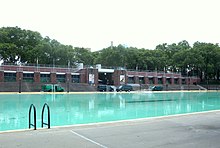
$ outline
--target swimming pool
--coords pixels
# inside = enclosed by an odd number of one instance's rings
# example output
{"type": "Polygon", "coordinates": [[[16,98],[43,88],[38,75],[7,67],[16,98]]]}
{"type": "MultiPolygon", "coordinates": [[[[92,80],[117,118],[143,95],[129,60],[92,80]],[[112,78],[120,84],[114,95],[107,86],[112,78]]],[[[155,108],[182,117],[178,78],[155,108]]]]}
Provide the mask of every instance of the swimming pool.
{"type": "Polygon", "coordinates": [[[101,93],[79,94],[0,94],[0,131],[23,129],[28,129],[28,113],[30,105],[33,104],[36,106],[37,114],[37,127],[41,127],[41,113],[44,103],[46,103],[50,106],[51,122],[51,127],[68,125],[92,123],[112,121],[125,120],[151,117],[172,115],[214,110],[220,110],[220,92],[170,92],[172,93],[162,92],[158,93],[150,92],[148,93],[101,93]]]}

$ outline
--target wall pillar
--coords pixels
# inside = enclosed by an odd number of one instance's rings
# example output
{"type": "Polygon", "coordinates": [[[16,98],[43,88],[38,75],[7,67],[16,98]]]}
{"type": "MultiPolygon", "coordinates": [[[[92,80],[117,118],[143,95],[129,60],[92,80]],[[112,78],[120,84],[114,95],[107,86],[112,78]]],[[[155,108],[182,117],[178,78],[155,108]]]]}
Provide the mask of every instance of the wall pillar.
{"type": "Polygon", "coordinates": [[[189,79],[189,84],[192,85],[193,83],[191,76],[189,79]]]}
{"type": "Polygon", "coordinates": [[[114,72],[112,76],[112,80],[114,81],[114,86],[118,86],[122,84],[126,84],[127,82],[127,75],[125,70],[114,70],[114,72]],[[120,76],[123,75],[124,77],[124,79],[120,80],[120,76]]]}
{"type": "Polygon", "coordinates": [[[121,70],[115,70],[112,76],[112,80],[114,81],[114,86],[116,86],[120,85],[120,78],[121,70]]]}
{"type": "Polygon", "coordinates": [[[178,84],[181,85],[182,85],[182,79],[180,78],[178,78],[178,84]]]}
{"type": "Polygon", "coordinates": [[[0,71],[0,82],[4,82],[4,71],[0,71]]]}
{"type": "Polygon", "coordinates": [[[71,73],[66,73],[66,80],[65,81],[69,83],[70,82],[72,82],[71,73]]]}
{"type": "Polygon", "coordinates": [[[149,79],[146,77],[144,77],[144,81],[145,83],[143,84],[149,84],[149,79]]]}
{"type": "Polygon", "coordinates": [[[139,84],[139,77],[138,76],[134,76],[134,84],[139,84]]]}
{"type": "Polygon", "coordinates": [[[36,71],[34,73],[34,82],[39,83],[40,83],[40,72],[36,71]]]}
{"type": "Polygon", "coordinates": [[[82,69],[79,71],[80,77],[80,83],[89,83],[88,80],[88,69],[82,69]]]}
{"type": "Polygon", "coordinates": [[[185,84],[188,85],[189,85],[189,79],[187,78],[185,78],[185,84]]]}
{"type": "MultiPolygon", "coordinates": [[[[86,73],[80,73],[80,83],[88,83],[88,78],[87,80],[88,74],[86,73]]],[[[86,72],[87,72],[87,71],[86,70],[86,72]]]]}
{"type": "Polygon", "coordinates": [[[94,79],[94,83],[97,87],[98,83],[98,79],[99,75],[98,73],[98,69],[93,69],[94,79]]]}
{"type": "Polygon", "coordinates": [[[22,81],[23,79],[23,72],[19,71],[20,72],[16,72],[16,82],[19,82],[19,80],[22,81]]]}
{"type": "Polygon", "coordinates": [[[172,85],[174,85],[174,78],[172,76],[170,79],[171,82],[169,83],[172,85]]]}
{"type": "Polygon", "coordinates": [[[51,73],[50,75],[52,85],[53,84],[57,83],[56,78],[56,73],[51,73]]]}
{"type": "Polygon", "coordinates": [[[162,80],[163,85],[166,85],[166,77],[164,76],[163,75],[162,80]]]}
{"type": "Polygon", "coordinates": [[[158,78],[156,77],[153,78],[154,84],[155,85],[159,84],[158,83],[158,78]]]}
{"type": "Polygon", "coordinates": [[[124,76],[125,74],[125,83],[126,85],[128,81],[128,77],[127,72],[126,70],[124,76]]]}

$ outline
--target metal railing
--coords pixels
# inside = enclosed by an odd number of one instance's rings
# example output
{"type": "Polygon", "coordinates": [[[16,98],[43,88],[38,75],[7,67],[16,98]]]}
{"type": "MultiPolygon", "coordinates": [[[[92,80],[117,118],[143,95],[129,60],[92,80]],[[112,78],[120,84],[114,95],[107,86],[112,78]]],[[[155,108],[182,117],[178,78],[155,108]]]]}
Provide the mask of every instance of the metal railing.
{"type": "Polygon", "coordinates": [[[42,120],[41,125],[42,129],[43,127],[43,125],[47,125],[49,130],[50,126],[50,111],[49,106],[45,103],[42,109],[41,120],[42,118],[41,122],[42,120]],[[48,123],[45,123],[44,120],[44,112],[46,106],[47,108],[48,113],[47,111],[48,115],[47,113],[48,117],[47,120],[48,118],[48,123]]]}
{"type": "Polygon", "coordinates": [[[32,104],[31,103],[29,110],[29,128],[30,130],[31,126],[33,126],[35,131],[36,129],[36,109],[34,105],[32,104]],[[34,122],[32,125],[31,120],[31,113],[33,107],[34,113],[34,122]]]}
{"type": "MultiPolygon", "coordinates": [[[[45,103],[42,109],[41,120],[41,125],[43,129],[43,125],[47,125],[49,130],[50,126],[50,110],[49,106],[45,103]],[[47,114],[48,119],[47,121],[49,122],[45,123],[44,120],[44,116],[45,106],[47,109],[47,114]]],[[[32,104],[31,103],[29,110],[29,130],[33,125],[35,131],[37,129],[36,116],[36,109],[34,105],[32,104]],[[33,122],[35,123],[31,123],[31,113],[33,109],[34,113],[33,116],[34,114],[34,120],[33,122]]]]}
{"type": "Polygon", "coordinates": [[[9,64],[3,64],[0,66],[0,70],[11,71],[19,71],[17,72],[29,71],[33,72],[35,71],[40,72],[38,71],[43,72],[60,72],[64,73],[71,72],[75,72],[79,70],[81,70],[75,66],[71,67],[67,67],[62,65],[58,65],[50,67],[52,66],[50,65],[40,65],[32,64],[34,65],[28,64],[23,65],[19,66],[21,65],[9,64]]]}

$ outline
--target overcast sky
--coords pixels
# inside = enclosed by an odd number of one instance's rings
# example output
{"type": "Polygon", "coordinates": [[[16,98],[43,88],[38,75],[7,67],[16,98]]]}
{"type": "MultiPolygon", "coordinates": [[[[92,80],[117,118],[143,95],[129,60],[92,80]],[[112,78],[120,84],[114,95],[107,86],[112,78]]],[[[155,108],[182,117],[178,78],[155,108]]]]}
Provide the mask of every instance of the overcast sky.
{"type": "Polygon", "coordinates": [[[111,41],[113,41],[114,45],[123,44],[127,46],[131,46],[140,48],[153,49],[159,44],[166,43],[178,43],[179,41],[186,40],[191,44],[197,41],[205,42],[218,43],[220,42],[220,7],[220,0],[0,0],[0,27],[15,26],[22,27],[20,28],[40,32],[43,37],[48,36],[52,39],[56,39],[63,44],[70,45],[77,47],[82,47],[91,48],[93,51],[102,49],[110,46],[111,41]]]}

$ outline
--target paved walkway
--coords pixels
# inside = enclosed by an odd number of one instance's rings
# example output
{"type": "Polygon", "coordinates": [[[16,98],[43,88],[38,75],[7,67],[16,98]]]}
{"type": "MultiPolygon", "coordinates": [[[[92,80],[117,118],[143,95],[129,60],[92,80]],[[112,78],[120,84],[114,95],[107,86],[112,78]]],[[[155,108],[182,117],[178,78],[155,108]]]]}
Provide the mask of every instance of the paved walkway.
{"type": "Polygon", "coordinates": [[[62,128],[57,128],[38,130],[34,131],[34,130],[18,132],[0,133],[0,148],[70,148],[97,148],[101,147],[118,148],[189,148],[220,148],[220,111],[214,111],[216,112],[211,112],[187,115],[175,116],[160,118],[137,120],[129,122],[125,122],[93,125],[62,128]]]}

